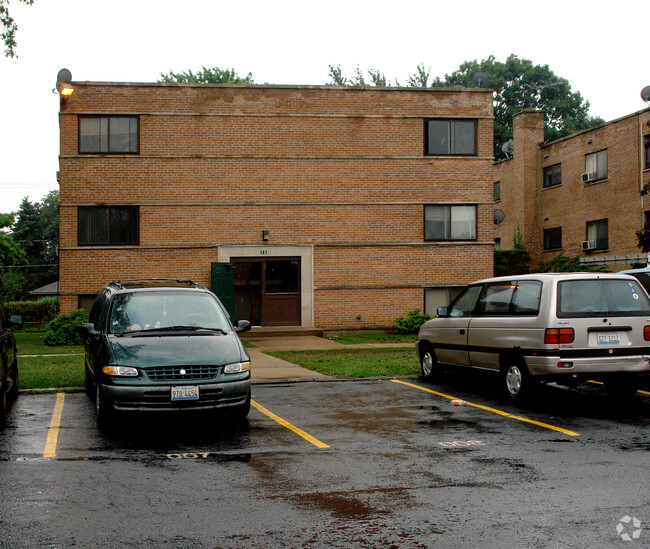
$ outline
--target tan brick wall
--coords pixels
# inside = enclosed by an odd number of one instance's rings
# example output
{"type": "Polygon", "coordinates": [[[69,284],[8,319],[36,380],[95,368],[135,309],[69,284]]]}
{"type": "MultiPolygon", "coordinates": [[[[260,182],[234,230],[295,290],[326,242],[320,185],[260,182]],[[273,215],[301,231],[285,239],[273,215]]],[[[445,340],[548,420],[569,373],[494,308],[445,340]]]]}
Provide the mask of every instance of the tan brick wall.
{"type": "Polygon", "coordinates": [[[492,95],[484,90],[347,89],[328,87],[245,87],[80,83],[61,109],[60,208],[60,242],[62,310],[76,304],[76,295],[94,293],[110,279],[138,277],[187,277],[209,286],[210,263],[216,261],[218,245],[262,244],[262,230],[269,230],[272,245],[314,245],[314,316],[316,325],[331,328],[359,326],[355,311],[364,309],[362,325],[388,325],[408,309],[423,306],[425,285],[462,284],[492,274],[492,95]],[[140,206],[140,246],[77,248],[77,210],[80,205],[129,204],[140,206]],[[77,155],[78,114],[136,114],[140,116],[140,153],[136,155],[77,155]],[[478,240],[472,243],[424,243],[424,205],[435,203],[477,203],[479,215],[478,240]],[[431,117],[464,117],[478,119],[478,154],[474,157],[424,157],[424,119],[431,117]],[[371,294],[384,305],[364,303],[371,294]]]}
{"type": "MultiPolygon", "coordinates": [[[[583,132],[546,145],[539,146],[539,135],[529,131],[530,127],[515,127],[520,139],[528,143],[526,159],[517,158],[519,151],[516,145],[514,159],[495,164],[494,181],[501,180],[502,203],[495,205],[506,211],[506,221],[495,230],[495,236],[501,237],[505,248],[510,247],[516,224],[526,227],[525,240],[535,266],[558,255],[558,250],[543,252],[543,230],[562,226],[562,251],[569,256],[583,256],[582,243],[586,238],[587,222],[608,218],[609,249],[595,251],[591,255],[616,255],[640,253],[635,232],[642,228],[644,211],[650,209],[650,199],[646,196],[643,200],[638,192],[643,185],[650,182],[650,172],[644,165],[643,137],[650,134],[650,112],[646,110],[617,120],[595,129],[583,132]],[[585,172],[585,155],[604,150],[608,151],[608,179],[584,184],[580,176],[585,172]],[[562,170],[562,184],[554,187],[543,189],[543,169],[559,163],[562,170]],[[529,153],[533,147],[536,151],[534,160],[529,153]]],[[[611,265],[612,270],[629,269],[629,264],[611,265]]]]}

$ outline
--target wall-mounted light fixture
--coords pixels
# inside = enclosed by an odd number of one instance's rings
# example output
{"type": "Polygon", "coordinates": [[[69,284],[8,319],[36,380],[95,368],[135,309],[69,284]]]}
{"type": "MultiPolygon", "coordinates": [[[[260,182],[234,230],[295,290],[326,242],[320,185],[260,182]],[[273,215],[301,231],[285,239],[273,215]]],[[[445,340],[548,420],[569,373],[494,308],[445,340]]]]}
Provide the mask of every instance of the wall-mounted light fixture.
{"type": "Polygon", "coordinates": [[[263,230],[262,233],[262,238],[263,242],[268,242],[270,238],[270,235],[269,230],[263,230]]]}
{"type": "Polygon", "coordinates": [[[56,91],[62,96],[69,96],[74,93],[74,89],[71,83],[71,74],[69,70],[64,68],[65,69],[61,69],[57,75],[56,87],[56,91]]]}

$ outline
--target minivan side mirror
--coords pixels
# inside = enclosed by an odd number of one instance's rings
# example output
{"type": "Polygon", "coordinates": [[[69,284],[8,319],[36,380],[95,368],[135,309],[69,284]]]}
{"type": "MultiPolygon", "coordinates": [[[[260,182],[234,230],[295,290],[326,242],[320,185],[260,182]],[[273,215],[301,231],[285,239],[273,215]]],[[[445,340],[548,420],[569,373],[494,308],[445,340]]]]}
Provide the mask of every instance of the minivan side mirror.
{"type": "Polygon", "coordinates": [[[246,320],[239,320],[235,328],[235,332],[238,333],[247,332],[245,331],[250,331],[251,327],[251,325],[250,321],[246,320]]]}
{"type": "Polygon", "coordinates": [[[437,310],[437,316],[440,317],[445,317],[449,316],[448,311],[448,307],[439,307],[437,310]]]}
{"type": "Polygon", "coordinates": [[[19,315],[11,315],[9,320],[11,325],[19,327],[22,327],[23,323],[23,318],[19,315]]]}
{"type": "Polygon", "coordinates": [[[100,332],[96,330],[93,323],[83,323],[79,329],[80,333],[83,335],[96,336],[100,334],[100,332]]]}

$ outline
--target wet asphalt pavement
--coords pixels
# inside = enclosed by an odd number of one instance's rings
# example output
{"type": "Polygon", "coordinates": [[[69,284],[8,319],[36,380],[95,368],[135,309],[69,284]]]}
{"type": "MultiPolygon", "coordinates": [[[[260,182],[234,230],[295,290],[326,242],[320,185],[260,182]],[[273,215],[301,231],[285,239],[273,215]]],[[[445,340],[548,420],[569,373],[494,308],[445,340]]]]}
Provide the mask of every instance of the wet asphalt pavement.
{"type": "Polygon", "coordinates": [[[624,405],[614,403],[600,386],[588,385],[573,391],[547,386],[537,401],[524,405],[506,404],[495,397],[491,378],[473,377],[469,383],[452,374],[441,386],[414,380],[376,380],[253,385],[253,400],[264,409],[252,408],[247,424],[232,427],[225,418],[202,417],[187,421],[136,422],[107,437],[96,429],[93,406],[84,393],[21,395],[11,411],[6,429],[0,435],[0,548],[136,547],[140,548],[291,547],[644,547],[650,546],[650,394],[640,394],[624,405]],[[54,457],[43,457],[57,398],[63,400],[54,457]],[[465,404],[455,406],[452,399],[463,399],[465,404]]]}

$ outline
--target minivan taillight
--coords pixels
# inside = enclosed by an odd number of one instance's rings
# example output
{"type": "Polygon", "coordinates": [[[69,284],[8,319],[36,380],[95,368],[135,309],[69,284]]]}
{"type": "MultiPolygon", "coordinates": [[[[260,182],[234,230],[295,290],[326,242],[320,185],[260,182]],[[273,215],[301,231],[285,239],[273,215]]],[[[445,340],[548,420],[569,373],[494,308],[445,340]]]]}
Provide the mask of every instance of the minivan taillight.
{"type": "Polygon", "coordinates": [[[643,334],[644,336],[644,340],[649,341],[650,341],[650,326],[644,326],[643,334]]]}
{"type": "Polygon", "coordinates": [[[547,328],[545,331],[544,344],[568,344],[574,342],[574,332],[573,328],[547,328]]]}

